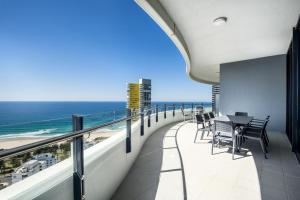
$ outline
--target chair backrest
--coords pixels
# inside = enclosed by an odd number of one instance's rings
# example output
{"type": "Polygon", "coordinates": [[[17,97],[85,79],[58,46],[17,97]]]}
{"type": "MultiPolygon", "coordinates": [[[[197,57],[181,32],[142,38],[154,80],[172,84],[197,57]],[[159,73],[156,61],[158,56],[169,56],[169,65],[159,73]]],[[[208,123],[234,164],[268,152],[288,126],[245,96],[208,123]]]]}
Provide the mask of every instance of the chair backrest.
{"type": "Polygon", "coordinates": [[[196,117],[197,123],[199,124],[204,122],[203,116],[199,114],[197,114],[196,117]]]}
{"type": "Polygon", "coordinates": [[[205,121],[209,121],[210,119],[209,114],[208,113],[204,113],[203,116],[205,120],[205,121]]]}
{"type": "Polygon", "coordinates": [[[215,118],[215,116],[213,112],[209,112],[209,117],[211,118],[215,118]]]}
{"type": "Polygon", "coordinates": [[[234,137],[234,129],[233,122],[231,121],[225,121],[215,120],[214,123],[214,127],[215,133],[220,135],[230,137],[234,137]]]}
{"type": "Polygon", "coordinates": [[[235,116],[248,116],[248,113],[246,112],[235,112],[235,116]]]}

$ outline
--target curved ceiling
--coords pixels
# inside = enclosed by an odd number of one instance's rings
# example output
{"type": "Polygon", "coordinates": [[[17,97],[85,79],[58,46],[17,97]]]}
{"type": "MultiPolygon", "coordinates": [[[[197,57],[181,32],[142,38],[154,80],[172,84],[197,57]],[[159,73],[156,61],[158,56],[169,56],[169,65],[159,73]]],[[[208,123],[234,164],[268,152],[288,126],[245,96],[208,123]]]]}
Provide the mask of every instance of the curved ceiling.
{"type": "Polygon", "coordinates": [[[289,45],[292,33],[292,29],[296,24],[300,11],[300,0],[262,0],[195,0],[135,0],[160,26],[177,46],[184,58],[186,63],[187,74],[194,80],[205,83],[215,84],[219,82],[219,64],[231,62],[275,55],[285,54],[289,45]],[[227,23],[221,26],[214,26],[213,21],[215,18],[224,16],[228,18],[227,23]]]}

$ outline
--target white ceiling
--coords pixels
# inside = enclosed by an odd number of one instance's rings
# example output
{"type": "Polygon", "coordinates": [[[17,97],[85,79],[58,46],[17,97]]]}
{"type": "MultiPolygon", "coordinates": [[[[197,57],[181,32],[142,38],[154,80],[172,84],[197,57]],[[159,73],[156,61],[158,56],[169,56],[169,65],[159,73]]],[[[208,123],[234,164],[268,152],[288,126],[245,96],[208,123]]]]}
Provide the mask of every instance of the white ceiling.
{"type": "MultiPolygon", "coordinates": [[[[153,8],[162,17],[167,14],[168,16],[176,25],[177,30],[181,33],[183,40],[186,44],[190,62],[190,69],[189,75],[194,79],[202,82],[213,83],[219,82],[219,65],[223,63],[281,54],[285,54],[289,45],[292,33],[292,29],[296,24],[300,11],[300,0],[160,0],[160,4],[165,12],[163,15],[161,9],[153,8]],[[228,22],[222,26],[213,26],[212,22],[216,17],[227,16],[228,22]]],[[[149,2],[154,0],[140,0],[149,2]]]]}

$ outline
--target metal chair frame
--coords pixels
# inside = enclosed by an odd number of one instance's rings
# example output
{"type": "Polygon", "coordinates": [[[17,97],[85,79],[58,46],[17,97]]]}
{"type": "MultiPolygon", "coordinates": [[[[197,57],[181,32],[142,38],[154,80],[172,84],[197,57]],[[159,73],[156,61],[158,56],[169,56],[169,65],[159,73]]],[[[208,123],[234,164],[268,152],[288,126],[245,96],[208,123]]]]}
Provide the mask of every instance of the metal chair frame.
{"type": "Polygon", "coordinates": [[[214,123],[214,128],[213,132],[212,145],[211,153],[213,156],[213,151],[215,143],[215,139],[216,140],[218,141],[218,145],[220,145],[220,142],[224,142],[224,141],[228,142],[232,142],[232,158],[234,161],[234,154],[235,152],[237,135],[235,133],[235,129],[232,121],[225,121],[215,120],[214,123]]]}

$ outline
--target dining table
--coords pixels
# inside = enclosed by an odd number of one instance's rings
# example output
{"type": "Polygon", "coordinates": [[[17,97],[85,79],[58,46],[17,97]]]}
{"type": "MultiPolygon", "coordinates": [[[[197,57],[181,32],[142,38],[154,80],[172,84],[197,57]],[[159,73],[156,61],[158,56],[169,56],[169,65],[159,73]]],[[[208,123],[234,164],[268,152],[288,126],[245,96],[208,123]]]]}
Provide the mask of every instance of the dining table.
{"type": "Polygon", "coordinates": [[[213,120],[226,121],[232,121],[232,122],[236,128],[237,125],[238,126],[244,126],[250,123],[253,118],[252,116],[241,116],[229,115],[225,115],[223,116],[218,116],[214,118],[213,119],[213,120]]]}
{"type": "MultiPolygon", "coordinates": [[[[240,134],[242,130],[241,127],[245,126],[251,122],[251,120],[255,117],[249,116],[240,116],[230,115],[226,115],[224,116],[218,116],[212,119],[212,120],[227,121],[232,121],[234,127],[238,129],[235,129],[238,131],[237,134],[240,134]]],[[[236,141],[236,151],[239,152],[240,150],[240,146],[238,141],[236,141]]]]}

